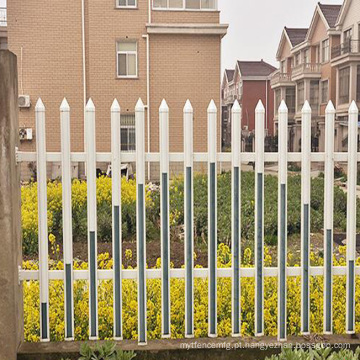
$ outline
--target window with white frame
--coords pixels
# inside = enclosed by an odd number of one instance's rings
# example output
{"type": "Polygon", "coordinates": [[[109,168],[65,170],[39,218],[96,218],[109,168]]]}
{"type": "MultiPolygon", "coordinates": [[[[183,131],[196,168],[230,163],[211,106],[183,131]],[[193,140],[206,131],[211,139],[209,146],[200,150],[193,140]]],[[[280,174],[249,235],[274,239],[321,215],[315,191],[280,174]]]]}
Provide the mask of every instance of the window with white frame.
{"type": "Polygon", "coordinates": [[[350,85],[350,67],[345,67],[347,68],[340,69],[339,72],[339,103],[341,104],[345,104],[349,103],[350,97],[350,93],[349,89],[350,85]]]}
{"type": "Polygon", "coordinates": [[[119,41],[117,44],[117,76],[121,78],[137,78],[137,42],[135,41],[132,42],[128,41],[119,41]]]}
{"type": "Polygon", "coordinates": [[[304,52],[304,64],[306,64],[310,63],[309,53],[309,49],[305,49],[304,52]]]}
{"type": "Polygon", "coordinates": [[[136,8],[137,6],[137,0],[117,0],[117,6],[121,8],[136,8]]]}
{"type": "Polygon", "coordinates": [[[153,9],[173,9],[178,10],[176,9],[183,10],[217,10],[217,0],[153,0],[153,9]]]}
{"type": "Polygon", "coordinates": [[[121,150],[126,152],[130,152],[135,151],[136,147],[135,144],[136,140],[135,135],[135,115],[131,114],[127,114],[125,115],[121,115],[121,150]]]}
{"type": "Polygon", "coordinates": [[[326,104],[328,102],[329,98],[329,81],[327,80],[321,82],[321,102],[322,104],[326,104]]]}
{"type": "Polygon", "coordinates": [[[330,50],[329,43],[329,39],[327,39],[322,42],[322,62],[328,62],[330,57],[329,56],[329,48],[330,50]]]}
{"type": "Polygon", "coordinates": [[[304,82],[299,82],[297,86],[297,112],[300,112],[304,104],[304,86],[304,82]]]}

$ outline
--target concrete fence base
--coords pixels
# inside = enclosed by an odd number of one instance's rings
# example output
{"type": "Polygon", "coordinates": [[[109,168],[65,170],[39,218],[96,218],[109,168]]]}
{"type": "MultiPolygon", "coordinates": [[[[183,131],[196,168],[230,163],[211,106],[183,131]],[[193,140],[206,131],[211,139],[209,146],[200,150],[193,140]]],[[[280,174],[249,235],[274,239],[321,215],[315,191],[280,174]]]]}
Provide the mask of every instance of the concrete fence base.
{"type": "MultiPolygon", "coordinates": [[[[281,346],[291,347],[292,346],[300,346],[305,349],[316,345],[331,346],[338,352],[340,344],[346,348],[354,350],[360,345],[360,340],[358,336],[343,335],[343,336],[320,336],[300,337],[289,337],[288,341],[279,344],[276,338],[269,337],[253,338],[231,338],[166,340],[167,339],[149,341],[147,346],[138,346],[137,341],[124,341],[118,342],[119,348],[129,351],[132,350],[136,352],[136,360],[203,360],[208,359],[231,360],[235,359],[254,360],[262,360],[274,354],[278,354],[281,350],[281,346]]],[[[62,343],[26,343],[22,344],[18,357],[19,360],[55,360],[66,359],[77,360],[79,356],[79,352],[82,342],[64,342],[62,343]]]]}
{"type": "Polygon", "coordinates": [[[17,105],[18,98],[17,81],[17,65],[16,56],[8,51],[0,50],[0,360],[15,360],[17,352],[22,336],[22,320],[23,316],[22,305],[22,292],[18,277],[18,268],[21,263],[21,231],[20,208],[20,182],[19,171],[16,161],[16,148],[19,142],[18,110],[17,105]]]}

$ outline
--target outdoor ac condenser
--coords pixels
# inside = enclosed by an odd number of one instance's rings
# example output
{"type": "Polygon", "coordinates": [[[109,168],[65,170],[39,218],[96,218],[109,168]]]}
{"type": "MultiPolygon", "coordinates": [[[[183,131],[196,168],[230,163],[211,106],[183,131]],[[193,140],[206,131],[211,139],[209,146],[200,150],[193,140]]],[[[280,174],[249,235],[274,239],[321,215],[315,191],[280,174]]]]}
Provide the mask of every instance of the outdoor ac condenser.
{"type": "Polygon", "coordinates": [[[19,108],[29,108],[31,106],[30,97],[29,95],[19,95],[18,100],[18,104],[19,108]]]}

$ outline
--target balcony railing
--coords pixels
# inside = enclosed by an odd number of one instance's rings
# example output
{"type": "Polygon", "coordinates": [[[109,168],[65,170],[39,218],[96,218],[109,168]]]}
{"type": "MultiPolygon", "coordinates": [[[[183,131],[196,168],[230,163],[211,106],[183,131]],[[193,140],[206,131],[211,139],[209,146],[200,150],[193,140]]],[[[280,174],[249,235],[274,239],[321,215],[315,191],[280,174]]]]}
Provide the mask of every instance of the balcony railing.
{"type": "Polygon", "coordinates": [[[340,56],[350,54],[360,54],[360,40],[347,40],[347,41],[339,45],[332,47],[332,57],[333,59],[340,56]]]}
{"type": "Polygon", "coordinates": [[[279,71],[275,73],[274,73],[270,81],[270,85],[273,86],[280,83],[285,82],[291,82],[291,75],[287,73],[283,73],[279,71]]]}
{"type": "Polygon", "coordinates": [[[0,26],[7,26],[7,8],[3,7],[0,7],[0,26]]]}
{"type": "Polygon", "coordinates": [[[320,64],[316,63],[305,63],[294,66],[292,70],[292,79],[293,79],[301,75],[314,75],[321,74],[321,68],[320,64]]]}

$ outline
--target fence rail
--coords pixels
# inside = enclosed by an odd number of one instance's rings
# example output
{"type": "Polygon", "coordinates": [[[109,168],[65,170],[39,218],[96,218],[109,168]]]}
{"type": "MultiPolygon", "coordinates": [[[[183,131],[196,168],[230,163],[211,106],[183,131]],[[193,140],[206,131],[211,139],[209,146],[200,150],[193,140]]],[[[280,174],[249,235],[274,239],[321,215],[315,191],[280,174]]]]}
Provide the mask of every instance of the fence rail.
{"type": "Polygon", "coordinates": [[[90,98],[85,109],[86,152],[82,153],[70,153],[70,107],[65,98],[60,106],[61,138],[61,153],[46,153],[46,132],[45,107],[40,98],[35,106],[37,153],[18,152],[18,161],[37,161],[39,229],[39,271],[21,270],[19,276],[20,280],[40,280],[41,318],[41,341],[49,341],[49,280],[63,280],[65,291],[65,336],[67,340],[74,340],[74,314],[73,281],[81,279],[89,281],[89,317],[90,339],[98,339],[98,280],[112,279],[114,292],[114,339],[122,340],[122,299],[121,286],[123,278],[138,280],[138,340],[141,345],[147,344],[146,279],[161,279],[162,286],[161,309],[163,339],[171,336],[170,278],[185,278],[185,337],[194,337],[194,278],[207,278],[209,290],[208,315],[208,337],[217,337],[217,279],[226,277],[232,279],[232,336],[241,336],[241,278],[255,277],[255,336],[264,336],[264,278],[271,276],[278,277],[278,340],[286,341],[287,297],[286,277],[301,276],[301,330],[303,334],[310,334],[310,276],[324,276],[324,333],[332,334],[332,280],[335,275],[347,276],[346,316],[346,332],[352,335],[355,330],[355,275],[360,275],[360,267],[355,266],[356,246],[356,170],[360,155],[357,151],[358,131],[358,109],[353,101],[349,110],[349,144],[347,153],[334,153],[334,131],[335,109],[331,102],[327,105],[325,118],[326,136],[325,153],[311,153],[311,107],[306,101],[302,110],[302,153],[288,153],[288,110],[283,100],[279,108],[279,153],[265,153],[264,148],[265,109],[260,100],[255,111],[255,153],[241,153],[241,108],[236,100],[232,109],[232,153],[217,153],[217,108],[212,100],[208,108],[208,153],[193,153],[193,109],[189,100],[184,106],[184,153],[169,153],[169,109],[164,99],[159,108],[160,153],[145,153],[145,108],[140,98],[135,108],[136,153],[121,152],[121,108],[115,99],[110,109],[111,125],[111,153],[96,153],[95,129],[96,115],[95,105],[90,98]],[[64,270],[48,270],[48,248],[46,182],[46,162],[58,161],[62,162],[64,270]],[[88,270],[74,270],[72,248],[71,182],[71,161],[85,162],[87,170],[88,236],[89,265],[88,270]],[[96,165],[98,161],[112,162],[112,232],[114,265],[112,270],[98,270],[97,264],[96,165]],[[136,161],[137,270],[122,270],[121,257],[121,191],[120,170],[122,161],[136,161]],[[145,162],[160,162],[161,230],[161,269],[146,269],[145,178],[145,162]],[[169,164],[174,161],[184,162],[184,182],[185,267],[181,269],[170,269],[169,189],[169,164]],[[219,162],[230,162],[232,174],[232,268],[217,268],[217,166],[219,162]],[[208,269],[194,269],[194,207],[193,184],[194,162],[208,162],[208,269]],[[324,267],[310,267],[310,178],[311,162],[323,162],[325,166],[324,267]],[[301,267],[287,267],[287,177],[288,165],[290,161],[302,162],[301,225],[301,267]],[[255,161],[255,268],[241,268],[241,163],[255,161]],[[334,161],[348,162],[347,221],[347,267],[334,267],[332,262],[334,187],[334,161]],[[269,268],[264,266],[264,162],[278,162],[278,267],[269,268]]]}

